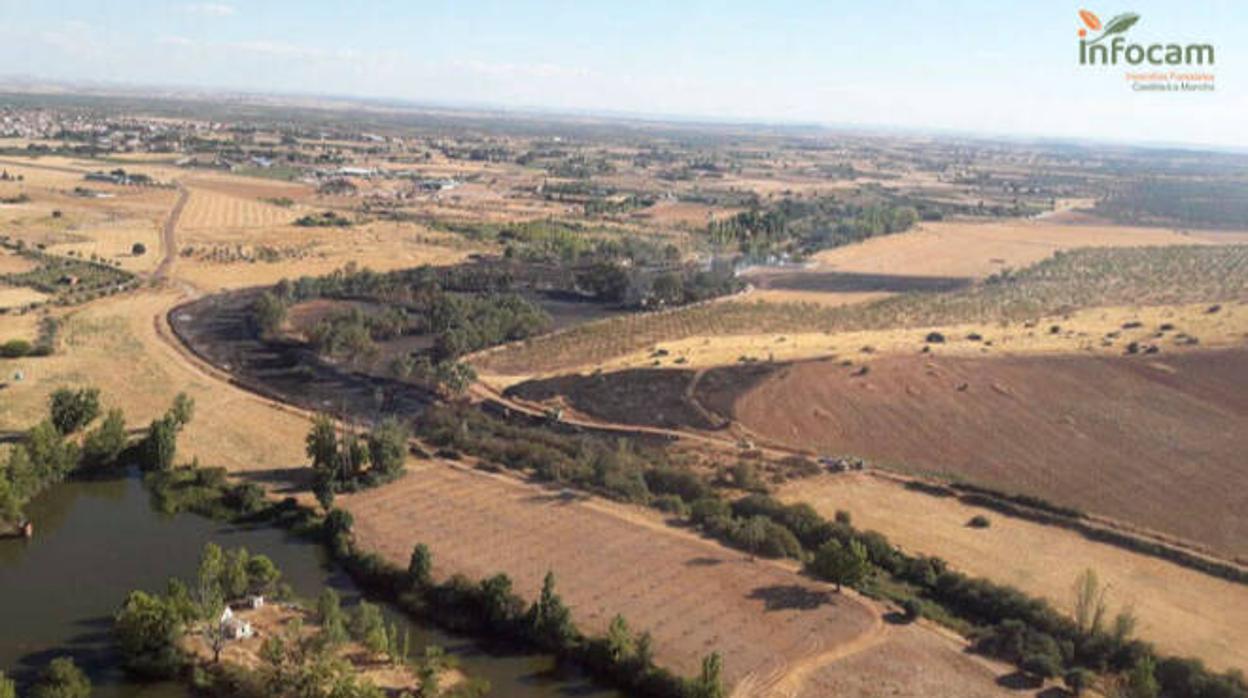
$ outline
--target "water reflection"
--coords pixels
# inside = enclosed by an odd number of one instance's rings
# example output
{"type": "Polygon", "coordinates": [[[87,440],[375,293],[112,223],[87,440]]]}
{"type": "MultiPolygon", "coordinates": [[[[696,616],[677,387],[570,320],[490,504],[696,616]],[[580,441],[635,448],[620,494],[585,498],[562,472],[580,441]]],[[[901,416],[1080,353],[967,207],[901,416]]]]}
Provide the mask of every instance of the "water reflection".
{"type": "MultiPolygon", "coordinates": [[[[300,596],[313,597],[325,585],[336,587],[349,604],[359,599],[348,576],[329,561],[322,547],[271,527],[225,525],[192,514],[164,515],[154,511],[137,476],[112,479],[76,480],[57,485],[31,502],[26,511],[35,523],[34,539],[0,538],[0,669],[26,680],[55,656],[69,654],[92,677],[99,698],[186,698],[190,692],[174,683],[137,684],[120,671],[110,636],[112,614],[132,588],[163,592],[168,576],[192,577],[202,548],[209,541],[268,555],[283,572],[283,577],[300,596]]],[[[414,648],[435,642],[460,657],[461,666],[471,675],[487,678],[494,687],[490,695],[541,698],[564,696],[618,698],[619,694],[597,688],[581,677],[562,675],[551,658],[490,651],[475,643],[410,623],[393,609],[386,609],[390,619],[410,628],[414,648]]]]}

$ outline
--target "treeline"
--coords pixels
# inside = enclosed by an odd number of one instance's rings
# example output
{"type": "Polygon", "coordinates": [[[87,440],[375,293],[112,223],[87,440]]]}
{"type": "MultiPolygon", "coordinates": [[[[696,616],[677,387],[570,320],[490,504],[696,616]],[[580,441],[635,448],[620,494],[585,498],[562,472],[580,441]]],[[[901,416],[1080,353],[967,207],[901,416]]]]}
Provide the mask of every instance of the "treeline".
{"type": "Polygon", "coordinates": [[[0,522],[11,525],[22,521],[24,505],[45,488],[62,481],[75,471],[97,471],[135,462],[147,471],[170,468],[176,451],[177,434],[190,419],[193,412],[193,401],[184,394],[179,394],[169,412],[153,422],[144,436],[137,440],[130,440],[122,410],[109,409],[95,428],[76,437],[100,417],[103,411],[99,390],[94,388],[69,389],[61,388],[51,393],[47,417],[25,433],[0,463],[0,522]]]}
{"type": "Polygon", "coordinates": [[[687,267],[654,271],[607,262],[590,265],[576,273],[576,289],[603,302],[623,306],[640,308],[678,306],[702,301],[738,292],[746,285],[735,276],[729,268],[714,270],[699,270],[687,267]]]}
{"type": "Polygon", "coordinates": [[[504,256],[508,259],[539,264],[580,265],[604,262],[621,262],[639,266],[669,265],[679,262],[682,256],[679,248],[673,244],[625,233],[606,227],[593,227],[578,223],[548,218],[523,222],[493,223],[468,222],[462,223],[441,221],[431,224],[435,227],[462,235],[474,240],[495,242],[504,246],[504,256]]]}
{"type": "Polygon", "coordinates": [[[933,209],[922,214],[916,206],[886,201],[863,204],[843,202],[830,198],[803,200],[787,198],[766,208],[752,208],[729,218],[709,221],[706,231],[712,242],[721,246],[735,246],[748,257],[756,259],[782,255],[797,256],[870,238],[907,230],[923,216],[932,217],[939,214],[933,209]]]}
{"type": "Polygon", "coordinates": [[[688,519],[703,531],[753,555],[788,557],[801,561],[812,576],[899,602],[911,617],[923,614],[973,631],[976,650],[1015,663],[1024,671],[1043,678],[1068,677],[1072,686],[1088,679],[1086,672],[1110,673],[1135,686],[1151,675],[1161,695],[1206,698],[1243,698],[1248,692],[1241,675],[1213,675],[1197,660],[1159,657],[1149,644],[1129,637],[1134,621],[1126,614],[1109,626],[1078,624],[1049,605],[1014,588],[955,572],[940,558],[905,554],[879,533],[854,529],[847,515],[830,522],[806,504],[784,504],[762,493],[727,501],[701,476],[668,460],[662,449],[647,450],[586,435],[565,435],[543,428],[512,424],[463,406],[436,406],[421,416],[420,435],[452,456],[461,451],[502,466],[533,473],[536,477],[588,489],[616,499],[650,505],[688,519]]]}

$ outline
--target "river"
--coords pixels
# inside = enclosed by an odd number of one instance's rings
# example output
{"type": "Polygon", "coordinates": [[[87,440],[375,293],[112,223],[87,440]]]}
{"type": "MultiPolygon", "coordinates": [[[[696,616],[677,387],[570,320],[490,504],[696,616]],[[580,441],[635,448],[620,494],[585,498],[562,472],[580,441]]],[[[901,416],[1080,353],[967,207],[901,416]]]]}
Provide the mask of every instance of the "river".
{"type": "MultiPolygon", "coordinates": [[[[137,683],[122,672],[110,635],[112,615],[131,589],[163,591],[170,575],[189,579],[195,574],[201,549],[209,540],[225,547],[241,547],[270,556],[299,596],[313,599],[325,585],[339,590],[348,606],[360,596],[343,570],[330,562],[323,547],[273,527],[228,525],[192,514],[164,515],[155,510],[137,475],[108,480],[74,480],[51,487],[27,505],[27,513],[36,526],[34,539],[0,538],[0,668],[12,676],[29,677],[54,657],[68,654],[91,676],[97,698],[188,698],[191,692],[178,683],[137,683]]],[[[580,675],[558,669],[552,657],[488,651],[478,643],[413,623],[393,608],[383,607],[391,619],[410,629],[415,653],[426,644],[439,644],[459,658],[461,668],[470,676],[486,678],[492,684],[491,696],[525,698],[576,696],[586,698],[620,698],[621,694],[599,688],[580,675]]]]}

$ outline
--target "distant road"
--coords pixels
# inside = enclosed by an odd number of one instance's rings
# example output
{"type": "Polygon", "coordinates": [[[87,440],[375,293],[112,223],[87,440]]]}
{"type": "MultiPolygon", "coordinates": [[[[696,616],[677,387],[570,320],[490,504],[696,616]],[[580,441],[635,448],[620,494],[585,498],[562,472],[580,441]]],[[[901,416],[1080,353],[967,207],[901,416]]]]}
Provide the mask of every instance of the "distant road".
{"type": "Polygon", "coordinates": [[[176,260],[177,252],[176,230],[183,209],[189,198],[189,190],[175,182],[179,193],[178,198],[165,222],[162,232],[162,243],[164,255],[153,276],[156,279],[165,279],[176,260]]]}

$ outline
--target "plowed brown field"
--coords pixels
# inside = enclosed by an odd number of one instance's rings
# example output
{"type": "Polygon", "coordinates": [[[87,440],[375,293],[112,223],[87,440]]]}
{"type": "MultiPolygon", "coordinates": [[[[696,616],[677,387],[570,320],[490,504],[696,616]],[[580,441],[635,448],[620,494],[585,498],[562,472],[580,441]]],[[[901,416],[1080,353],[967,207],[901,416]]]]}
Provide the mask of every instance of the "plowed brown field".
{"type": "MultiPolygon", "coordinates": [[[[790,695],[823,668],[846,657],[894,650],[879,647],[883,642],[916,651],[917,644],[880,621],[878,611],[852,596],[834,594],[829,586],[811,582],[776,563],[750,560],[717,544],[667,526],[647,512],[546,489],[481,472],[430,464],[413,470],[393,485],[342,498],[354,517],[357,540],[398,564],[406,564],[413,546],[422,541],[432,548],[436,575],[458,572],[478,577],[506,570],[521,595],[535,599],[547,570],[554,570],[558,588],[582,628],[601,633],[617,612],[627,618],[632,628],[652,632],[659,662],[681,673],[696,673],[702,656],[718,650],[725,658],[725,676],[730,684],[740,684],[737,695],[790,695]]],[[[928,664],[955,675],[962,660],[960,643],[922,631],[923,642],[936,642],[928,664]]],[[[993,695],[995,673],[988,671],[961,677],[966,690],[956,689],[959,695],[993,695]]]]}
{"type": "Polygon", "coordinates": [[[730,407],[734,417],[755,434],[780,443],[830,452],[856,454],[886,465],[949,474],[1009,491],[1021,491],[1200,542],[1234,555],[1248,555],[1248,489],[1241,486],[1248,468],[1248,350],[1228,350],[1157,358],[1025,357],[978,359],[912,356],[879,358],[864,377],[832,362],[809,362],[786,367],[743,393],[730,407]]]}

